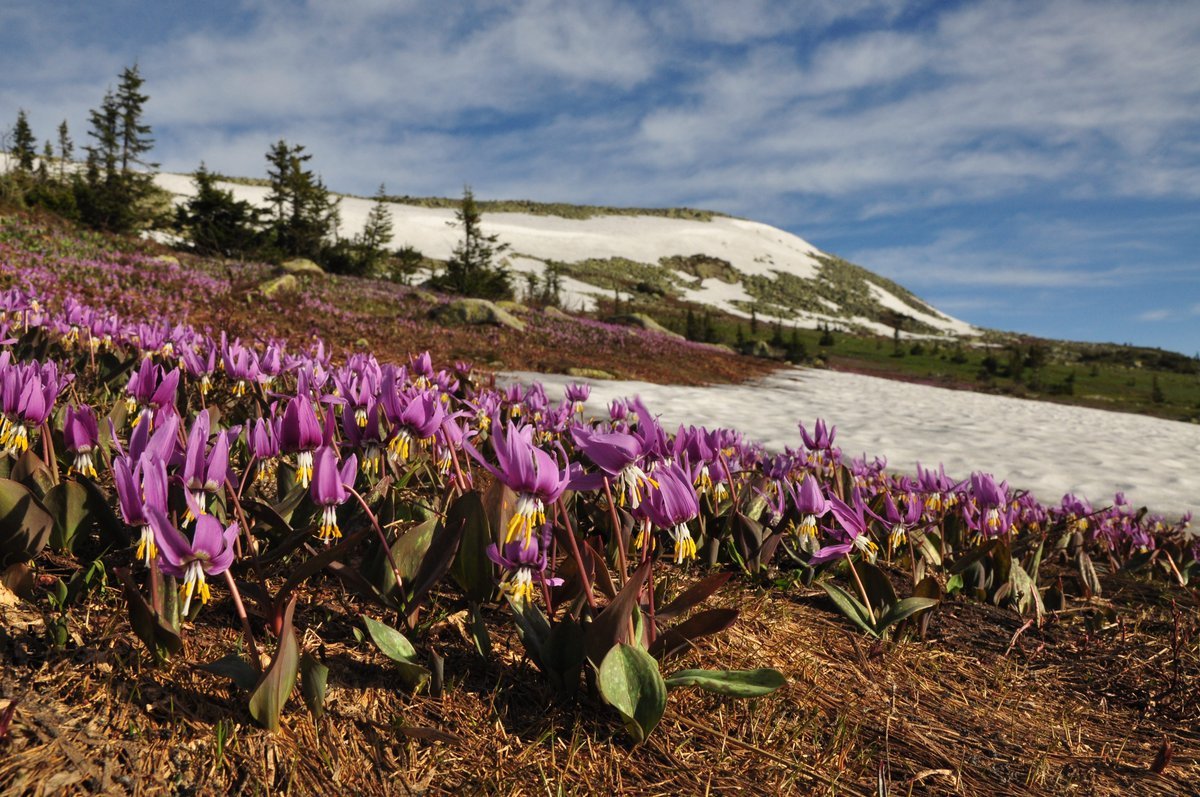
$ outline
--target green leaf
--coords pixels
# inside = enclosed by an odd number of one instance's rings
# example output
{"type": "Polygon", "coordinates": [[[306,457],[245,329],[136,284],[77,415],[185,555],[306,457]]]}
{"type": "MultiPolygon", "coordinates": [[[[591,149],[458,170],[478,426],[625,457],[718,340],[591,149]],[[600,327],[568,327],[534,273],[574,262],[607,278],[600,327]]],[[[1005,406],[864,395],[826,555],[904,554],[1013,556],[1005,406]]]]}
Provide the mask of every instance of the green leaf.
{"type": "Polygon", "coordinates": [[[510,596],[508,600],[517,628],[517,633],[527,653],[536,666],[545,671],[545,665],[543,659],[543,648],[551,633],[551,628],[548,619],[538,606],[524,601],[515,601],[510,596]]]}
{"type": "Polygon", "coordinates": [[[178,632],[153,609],[137,587],[127,568],[116,568],[114,572],[122,582],[129,610],[131,625],[136,635],[159,662],[183,651],[183,642],[178,632]]]}
{"type": "Polygon", "coordinates": [[[923,610],[928,609],[938,604],[939,600],[935,598],[919,597],[915,596],[900,600],[890,608],[879,621],[877,627],[881,633],[891,626],[923,610]]]}
{"type": "Polygon", "coordinates": [[[363,614],[363,619],[369,635],[376,646],[384,655],[393,660],[402,681],[408,689],[415,691],[430,679],[430,671],[418,663],[416,650],[406,638],[398,631],[363,614]]]}
{"type": "Polygon", "coordinates": [[[397,630],[368,616],[363,615],[364,624],[373,642],[382,653],[394,661],[401,662],[406,662],[415,660],[417,654],[415,649],[407,639],[397,630]]]}
{"type": "Polygon", "coordinates": [[[249,703],[250,714],[260,724],[272,731],[279,730],[280,719],[284,706],[294,687],[299,669],[300,646],[292,624],[296,598],[292,598],[286,609],[278,646],[269,666],[254,690],[249,703]]]}
{"type": "Polygon", "coordinates": [[[593,663],[602,662],[611,648],[618,643],[632,643],[638,640],[629,638],[632,612],[636,606],[638,597],[650,571],[651,560],[648,559],[637,568],[617,595],[597,616],[587,631],[587,655],[593,663]]]}
{"type": "Polygon", "coordinates": [[[961,573],[956,573],[948,579],[945,590],[947,595],[952,595],[962,589],[964,585],[964,580],[961,573]]]}
{"type": "Polygon", "coordinates": [[[254,689],[262,674],[237,653],[230,653],[220,659],[206,664],[198,665],[198,669],[229,679],[239,687],[248,691],[254,689]]]}
{"type": "Polygon", "coordinates": [[[49,543],[52,548],[60,552],[75,551],[78,544],[84,540],[79,533],[92,521],[94,504],[91,494],[83,485],[74,481],[64,481],[52,487],[43,497],[43,504],[54,518],[54,528],[51,534],[49,543]]]}
{"type": "Polygon", "coordinates": [[[890,580],[884,571],[876,565],[865,561],[861,561],[855,565],[874,610],[880,614],[895,604],[899,598],[890,580]]]}
{"type": "Polygon", "coordinates": [[[314,719],[319,720],[324,714],[324,707],[329,669],[309,652],[305,652],[301,657],[300,662],[301,686],[303,699],[314,719]]]}
{"type": "Polygon", "coordinates": [[[834,584],[822,580],[820,585],[841,612],[861,629],[875,638],[879,638],[879,634],[875,628],[873,618],[868,608],[841,588],[834,584]]]}
{"type": "Polygon", "coordinates": [[[0,479],[0,567],[6,567],[10,565],[31,560],[45,547],[53,531],[54,518],[27,487],[13,480],[0,479]]]}
{"type": "Polygon", "coordinates": [[[10,475],[11,479],[24,485],[40,500],[56,483],[54,475],[38,456],[30,450],[24,453],[12,467],[10,475]]]}
{"type": "Polygon", "coordinates": [[[711,692],[739,698],[752,698],[767,695],[785,685],[787,679],[779,671],[772,668],[761,668],[749,670],[710,670],[692,669],[680,671],[666,678],[665,683],[668,689],[692,686],[696,686],[711,692]]]}
{"type": "Polygon", "coordinates": [[[599,668],[597,684],[602,697],[620,713],[627,730],[637,743],[643,742],[660,720],[666,708],[666,685],[658,669],[657,663],[645,650],[620,642],[609,650],[599,668]]]}
{"type": "Polygon", "coordinates": [[[493,542],[486,512],[479,494],[473,491],[463,495],[450,510],[452,514],[457,510],[466,520],[463,536],[451,570],[452,577],[466,595],[468,600],[478,603],[490,600],[496,589],[496,576],[493,564],[487,555],[488,546],[493,542]]]}
{"type": "Polygon", "coordinates": [[[694,614],[686,620],[666,630],[656,638],[649,651],[656,659],[663,660],[689,647],[694,640],[723,631],[731,626],[739,616],[739,610],[724,608],[715,608],[701,611],[694,614]]]}
{"type": "Polygon", "coordinates": [[[581,624],[569,618],[565,618],[553,626],[542,648],[542,663],[544,671],[561,699],[567,699],[573,696],[578,689],[580,676],[585,659],[584,644],[584,634],[581,624]]]}

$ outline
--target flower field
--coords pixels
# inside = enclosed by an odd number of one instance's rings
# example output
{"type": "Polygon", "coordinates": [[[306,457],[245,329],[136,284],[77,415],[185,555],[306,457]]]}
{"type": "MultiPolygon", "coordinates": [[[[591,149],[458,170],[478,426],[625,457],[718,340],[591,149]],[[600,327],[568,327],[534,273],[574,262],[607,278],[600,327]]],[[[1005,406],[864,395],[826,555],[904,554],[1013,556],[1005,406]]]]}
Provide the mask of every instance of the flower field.
{"type": "Polygon", "coordinates": [[[617,793],[1184,793],[1197,776],[1200,663],[1197,617],[1200,547],[1188,524],[1100,495],[1042,503],[987,474],[927,469],[910,478],[840,451],[834,418],[798,425],[795,446],[775,455],[729,429],[667,428],[638,400],[614,401],[606,419],[583,421],[581,384],[554,403],[537,383],[496,390],[492,376],[467,360],[529,368],[620,367],[631,377],[734,379],[751,369],[743,359],[699,345],[600,323],[527,315],[524,333],[430,325],[429,299],[410,289],[360,280],[315,280],[282,299],[259,294],[269,266],[179,260],[11,217],[0,222],[0,558],[4,587],[0,595],[0,790],[163,793],[330,793],[617,793]]]}

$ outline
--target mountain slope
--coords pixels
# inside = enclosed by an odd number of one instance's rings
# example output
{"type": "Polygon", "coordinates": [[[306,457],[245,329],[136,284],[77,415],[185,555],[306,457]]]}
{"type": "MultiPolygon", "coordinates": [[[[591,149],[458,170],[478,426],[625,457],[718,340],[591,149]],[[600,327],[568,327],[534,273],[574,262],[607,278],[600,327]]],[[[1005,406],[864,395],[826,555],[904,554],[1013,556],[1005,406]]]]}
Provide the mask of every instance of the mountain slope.
{"type": "MultiPolygon", "coordinates": [[[[615,291],[672,297],[707,305],[737,316],[762,318],[810,328],[827,325],[891,335],[897,315],[904,316],[902,329],[911,334],[961,336],[978,334],[973,326],[940,312],[891,281],[821,251],[797,236],[766,224],[713,214],[692,213],[681,219],[659,213],[591,208],[585,213],[486,212],[482,228],[511,246],[509,261],[514,272],[541,274],[553,266],[562,276],[564,299],[572,309],[593,310],[598,296],[611,296],[615,291]]],[[[412,246],[428,258],[448,259],[461,234],[453,227],[454,206],[435,207],[398,201],[389,203],[395,231],[393,246],[412,246]]],[[[342,234],[349,236],[359,232],[374,201],[359,197],[341,196],[342,234]]],[[[159,173],[157,184],[180,200],[195,192],[190,176],[159,173]]],[[[264,206],[268,188],[240,181],[219,183],[240,198],[264,206]]]]}

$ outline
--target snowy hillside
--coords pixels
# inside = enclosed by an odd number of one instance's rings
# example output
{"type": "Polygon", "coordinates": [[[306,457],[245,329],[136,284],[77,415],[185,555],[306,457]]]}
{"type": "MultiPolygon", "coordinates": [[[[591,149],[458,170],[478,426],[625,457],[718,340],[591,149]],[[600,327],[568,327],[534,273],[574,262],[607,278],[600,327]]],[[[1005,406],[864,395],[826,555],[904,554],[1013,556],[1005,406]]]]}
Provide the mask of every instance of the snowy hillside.
{"type": "MultiPolygon", "coordinates": [[[[826,322],[835,328],[855,328],[891,335],[896,314],[905,316],[904,331],[924,335],[976,335],[971,325],[945,315],[888,280],[826,254],[791,233],[760,223],[716,215],[707,221],[647,215],[598,215],[583,219],[527,213],[484,213],[483,228],[510,246],[509,261],[513,271],[541,273],[553,264],[562,276],[565,303],[573,309],[593,309],[597,296],[612,296],[614,283],[626,294],[631,290],[703,303],[738,316],[750,317],[752,307],[759,318],[814,328],[826,322]]],[[[448,259],[458,239],[453,209],[389,203],[395,231],[393,246],[412,246],[428,258],[448,259]]],[[[373,202],[367,198],[341,197],[342,235],[352,236],[361,230],[373,202]]],[[[158,174],[157,185],[181,199],[194,193],[190,175],[158,174]]],[[[267,187],[220,182],[237,197],[264,206],[267,187]]]]}

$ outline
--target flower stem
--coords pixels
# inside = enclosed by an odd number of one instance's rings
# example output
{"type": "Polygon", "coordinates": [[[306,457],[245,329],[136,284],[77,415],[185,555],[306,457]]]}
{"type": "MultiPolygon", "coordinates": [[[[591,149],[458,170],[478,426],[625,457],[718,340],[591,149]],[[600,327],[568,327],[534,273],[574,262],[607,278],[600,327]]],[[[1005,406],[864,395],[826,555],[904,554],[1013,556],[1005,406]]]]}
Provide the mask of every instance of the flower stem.
{"type": "Polygon", "coordinates": [[[869,614],[874,618],[874,610],[872,609],[870,601],[864,585],[856,569],[851,556],[848,552],[845,556],[866,608],[869,614]]]}
{"type": "Polygon", "coordinates": [[[352,486],[347,486],[347,490],[354,496],[367,515],[377,533],[393,573],[396,582],[396,586],[401,596],[402,606],[408,602],[404,598],[403,579],[400,572],[386,537],[374,513],[370,508],[361,494],[352,486]]]}
{"type": "Polygon", "coordinates": [[[556,504],[559,510],[559,514],[566,530],[570,549],[579,573],[581,582],[583,586],[586,599],[590,608],[595,611],[596,605],[591,582],[587,575],[581,553],[565,506],[564,506],[561,497],[556,504]]]}
{"type": "Polygon", "coordinates": [[[245,639],[254,665],[257,670],[261,670],[261,662],[258,649],[255,640],[245,608],[235,582],[230,571],[226,569],[224,574],[227,585],[234,603],[235,609],[242,626],[245,639]]]}

